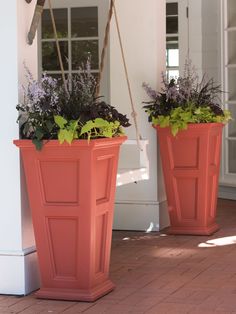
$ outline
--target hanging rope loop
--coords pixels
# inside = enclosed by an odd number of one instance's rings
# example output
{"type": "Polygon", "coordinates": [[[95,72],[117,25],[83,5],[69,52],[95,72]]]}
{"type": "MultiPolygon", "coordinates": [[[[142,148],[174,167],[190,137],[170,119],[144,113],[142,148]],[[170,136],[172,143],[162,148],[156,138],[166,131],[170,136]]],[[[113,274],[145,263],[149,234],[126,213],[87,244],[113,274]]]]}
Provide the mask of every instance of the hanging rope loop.
{"type": "Polygon", "coordinates": [[[131,114],[132,118],[136,118],[138,114],[137,113],[136,111],[132,111],[131,114]]]}
{"type": "MultiPolygon", "coordinates": [[[[115,23],[118,35],[119,42],[121,53],[125,74],[127,84],[131,107],[131,115],[133,119],[136,133],[136,138],[139,148],[142,152],[142,146],[140,140],[142,139],[139,131],[137,117],[137,111],[136,113],[131,89],[131,85],[128,73],[128,70],[126,62],[124,50],[122,42],[121,34],[119,24],[118,17],[115,5],[115,0],[111,0],[108,15],[104,38],[102,51],[101,56],[101,61],[99,67],[99,71],[96,89],[95,94],[96,97],[99,97],[101,84],[102,76],[104,69],[105,60],[107,47],[108,45],[110,30],[110,25],[112,17],[114,11],[115,19],[115,23]]],[[[62,73],[62,77],[66,93],[69,95],[69,92],[67,86],[65,77],[65,73],[63,64],[57,32],[55,20],[51,4],[51,0],[48,0],[50,12],[53,28],[56,44],[60,67],[62,73]]]]}
{"type": "Polygon", "coordinates": [[[140,150],[142,150],[142,147],[140,141],[142,139],[140,134],[138,125],[137,116],[137,112],[135,111],[135,107],[132,93],[131,89],[131,85],[128,73],[127,63],[126,62],[124,50],[122,41],[120,29],[119,24],[117,11],[114,3],[113,6],[115,18],[115,22],[117,30],[120,47],[121,51],[122,59],[124,67],[126,80],[128,88],[129,95],[130,101],[131,106],[132,110],[131,116],[133,117],[136,134],[136,139],[140,150]]]}
{"type": "Polygon", "coordinates": [[[121,35],[119,24],[118,17],[115,5],[115,0],[111,0],[110,5],[106,27],[101,57],[101,61],[100,63],[98,79],[96,93],[96,97],[98,97],[100,92],[100,88],[102,76],[104,68],[105,59],[107,46],[108,46],[108,43],[110,31],[110,25],[112,17],[114,11],[115,19],[115,23],[118,35],[119,43],[121,51],[122,59],[124,67],[125,75],[127,84],[131,107],[132,110],[131,115],[134,121],[134,123],[136,134],[136,138],[138,145],[139,149],[142,150],[142,147],[140,141],[141,137],[138,126],[137,115],[137,111],[136,113],[131,88],[131,84],[129,78],[127,66],[125,56],[121,35]]]}

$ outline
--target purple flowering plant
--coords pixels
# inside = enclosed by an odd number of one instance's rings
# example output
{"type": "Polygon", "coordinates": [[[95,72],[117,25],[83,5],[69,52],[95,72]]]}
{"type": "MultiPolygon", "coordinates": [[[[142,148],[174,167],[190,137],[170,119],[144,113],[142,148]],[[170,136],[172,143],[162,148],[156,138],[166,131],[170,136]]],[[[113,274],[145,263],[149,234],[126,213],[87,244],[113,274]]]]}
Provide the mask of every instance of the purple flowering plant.
{"type": "Polygon", "coordinates": [[[166,76],[162,73],[162,80],[163,86],[160,92],[154,90],[147,84],[143,82],[143,87],[147,94],[151,100],[145,103],[144,109],[148,114],[148,121],[154,125],[158,125],[161,127],[170,127],[174,136],[181,130],[187,129],[188,123],[214,123],[212,122],[227,123],[231,118],[231,113],[227,110],[223,110],[220,105],[220,100],[219,96],[222,92],[219,85],[216,85],[213,79],[206,80],[205,74],[200,81],[194,68],[190,63],[186,63],[184,74],[176,79],[172,78],[169,82],[166,76]]]}
{"type": "Polygon", "coordinates": [[[101,100],[101,97],[96,97],[96,89],[97,83],[95,78],[91,72],[89,60],[85,66],[81,66],[79,74],[73,76],[67,79],[67,87],[65,88],[60,79],[56,79],[44,73],[40,81],[35,80],[29,70],[26,68],[27,87],[23,87],[23,101],[17,105],[16,109],[19,111],[18,121],[20,125],[20,136],[24,139],[32,139],[37,149],[41,149],[43,144],[43,140],[57,139],[62,143],[65,141],[70,143],[75,139],[86,139],[104,137],[113,137],[123,135],[123,127],[130,126],[128,118],[124,115],[118,112],[117,109],[101,100]]]}

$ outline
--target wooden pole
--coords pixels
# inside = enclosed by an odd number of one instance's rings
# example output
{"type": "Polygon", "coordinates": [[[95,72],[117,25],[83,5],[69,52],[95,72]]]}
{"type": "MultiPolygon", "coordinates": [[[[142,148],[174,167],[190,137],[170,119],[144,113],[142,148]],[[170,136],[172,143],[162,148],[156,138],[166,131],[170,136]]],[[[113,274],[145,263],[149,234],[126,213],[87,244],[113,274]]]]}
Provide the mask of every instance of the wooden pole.
{"type": "MultiPolygon", "coordinates": [[[[28,34],[28,41],[29,45],[32,45],[33,41],[35,37],[36,31],[39,24],[45,2],[45,0],[37,0],[37,4],[36,5],[34,14],[30,29],[29,33],[28,34]]],[[[26,0],[28,4],[29,2],[30,4],[31,0],[26,0]]]]}

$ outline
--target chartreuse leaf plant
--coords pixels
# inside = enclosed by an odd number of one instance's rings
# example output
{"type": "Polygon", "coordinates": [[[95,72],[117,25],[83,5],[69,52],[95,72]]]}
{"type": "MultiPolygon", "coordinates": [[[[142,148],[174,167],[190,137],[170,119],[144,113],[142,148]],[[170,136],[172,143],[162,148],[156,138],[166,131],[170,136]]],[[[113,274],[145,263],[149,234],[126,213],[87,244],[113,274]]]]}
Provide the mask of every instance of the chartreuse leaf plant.
{"type": "Polygon", "coordinates": [[[80,135],[84,135],[85,134],[88,139],[93,138],[104,137],[111,138],[115,136],[118,128],[121,135],[123,132],[121,128],[120,130],[120,123],[119,121],[109,122],[101,118],[97,118],[93,121],[91,120],[87,122],[86,123],[81,129],[80,135]]]}
{"type": "Polygon", "coordinates": [[[124,134],[120,126],[120,122],[118,121],[113,122],[109,122],[101,118],[96,118],[95,120],[91,120],[87,121],[84,125],[80,125],[78,120],[72,120],[68,121],[61,116],[55,116],[54,119],[56,124],[59,128],[58,133],[58,139],[61,144],[65,141],[70,144],[71,144],[73,140],[84,137],[88,139],[103,137],[104,138],[111,138],[117,135],[117,130],[119,130],[119,135],[124,134]]]}
{"type": "Polygon", "coordinates": [[[61,145],[64,141],[65,141],[71,144],[74,139],[78,139],[79,138],[78,129],[78,120],[72,120],[68,121],[64,118],[62,116],[56,115],[58,116],[54,116],[54,119],[56,124],[59,128],[58,133],[58,139],[61,145]]]}
{"type": "Polygon", "coordinates": [[[28,85],[22,89],[24,98],[22,103],[18,104],[16,108],[19,112],[18,122],[20,123],[20,134],[22,139],[31,139],[39,151],[42,147],[44,140],[58,139],[60,143],[66,142],[71,144],[73,140],[82,139],[94,139],[104,137],[109,138],[124,135],[123,128],[130,126],[128,118],[124,115],[120,113],[112,106],[106,103],[99,98],[95,97],[96,85],[96,80],[91,72],[89,60],[85,66],[81,66],[79,75],[75,75],[67,80],[67,93],[61,81],[44,74],[40,81],[35,81],[27,68],[26,69],[28,85]]]}
{"type": "Polygon", "coordinates": [[[148,114],[148,120],[155,126],[160,126],[161,128],[170,127],[173,135],[176,136],[180,130],[186,130],[189,123],[226,123],[233,118],[231,118],[231,113],[227,110],[223,110],[219,104],[220,100],[219,96],[222,92],[219,86],[215,84],[213,79],[207,80],[203,77],[200,82],[193,67],[188,63],[185,67],[184,76],[176,79],[171,79],[169,82],[165,75],[163,75],[163,89],[159,92],[155,91],[147,84],[143,82],[143,87],[151,99],[151,101],[145,103],[144,109],[148,114]]]}

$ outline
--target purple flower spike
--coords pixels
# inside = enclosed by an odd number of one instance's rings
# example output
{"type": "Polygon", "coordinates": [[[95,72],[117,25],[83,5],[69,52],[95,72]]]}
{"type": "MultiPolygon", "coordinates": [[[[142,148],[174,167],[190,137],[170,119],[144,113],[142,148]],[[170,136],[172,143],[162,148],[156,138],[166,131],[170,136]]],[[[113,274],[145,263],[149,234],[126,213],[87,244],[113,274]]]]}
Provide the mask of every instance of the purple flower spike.
{"type": "Polygon", "coordinates": [[[158,96],[158,93],[149,86],[151,85],[146,84],[148,83],[143,82],[142,86],[146,92],[148,96],[154,100],[156,100],[158,96]]]}

